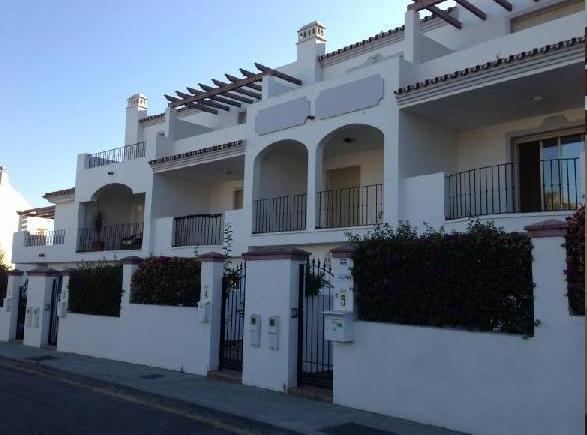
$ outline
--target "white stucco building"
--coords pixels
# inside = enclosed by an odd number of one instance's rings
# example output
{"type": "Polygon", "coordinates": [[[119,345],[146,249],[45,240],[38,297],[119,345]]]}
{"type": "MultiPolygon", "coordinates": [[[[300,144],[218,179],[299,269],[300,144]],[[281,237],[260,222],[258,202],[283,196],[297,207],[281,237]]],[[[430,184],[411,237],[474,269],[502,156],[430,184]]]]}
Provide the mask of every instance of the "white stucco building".
{"type": "Polygon", "coordinates": [[[52,226],[52,221],[47,217],[50,217],[50,210],[32,209],[31,205],[19,191],[15,187],[10,184],[8,170],[4,167],[0,166],[0,252],[4,252],[4,261],[8,264],[12,264],[12,245],[14,233],[27,231],[33,234],[42,235],[50,230],[52,226]]]}
{"type": "MultiPolygon", "coordinates": [[[[258,312],[263,322],[273,314],[283,320],[279,348],[252,345],[250,335],[244,334],[243,383],[284,391],[296,385],[295,346],[297,331],[293,319],[296,305],[298,247],[318,257],[338,258],[329,252],[346,241],[346,232],[365,233],[378,222],[444,225],[447,230],[465,228],[470,217],[494,221],[509,231],[522,231],[529,225],[551,219],[562,220],[584,203],[585,150],[584,141],[585,2],[573,0],[468,0],[447,11],[434,9],[439,2],[420,0],[407,9],[404,26],[374,35],[342,49],[327,48],[326,27],[317,21],[301,27],[295,36],[296,61],[272,69],[260,64],[192,89],[193,84],[165,96],[169,104],[164,113],[149,114],[146,96],[136,93],[127,100],[125,134],[120,148],[77,156],[76,187],[44,195],[54,206],[54,231],[45,243],[32,243],[27,232],[14,233],[13,261],[21,271],[63,270],[82,261],[112,260],[155,255],[190,256],[221,251],[225,228],[233,230],[232,256],[247,253],[248,280],[257,280],[255,290],[249,290],[243,312],[246,319],[258,312]],[[433,18],[419,18],[419,7],[434,11],[433,18]],[[270,261],[271,247],[289,248],[270,261]],[[272,367],[256,368],[277,355],[272,367]]],[[[571,433],[582,420],[565,421],[569,414],[553,408],[540,419],[529,414],[544,405],[533,401],[526,413],[488,400],[493,381],[510,363],[491,359],[518,347],[519,338],[485,336],[481,341],[465,332],[454,331],[455,338],[427,330],[357,322],[353,346],[334,345],[334,399],[337,403],[478,433],[571,433]],[[373,372],[359,358],[374,351],[378,342],[400,340],[405,336],[430,344],[427,361],[436,359],[445,349],[468,348],[470,367],[481,367],[477,356],[486,358],[492,367],[453,381],[461,400],[470,386],[477,393],[461,416],[452,395],[426,389],[447,372],[423,369],[426,377],[399,401],[390,391],[402,390],[395,378],[382,378],[390,353],[383,354],[373,372]],[[500,418],[516,420],[502,432],[490,430],[492,422],[500,418]],[[424,416],[417,413],[422,399],[433,412],[424,416]],[[553,432],[552,412],[564,432],[553,432]],[[360,365],[360,381],[349,375],[360,365]]],[[[116,321],[93,321],[86,331],[98,341],[75,335],[83,327],[69,314],[65,350],[179,369],[179,359],[163,362],[153,355],[138,357],[147,347],[138,346],[139,335],[124,342],[109,343],[118,327],[116,321]]],[[[561,239],[537,243],[535,266],[540,296],[564,282],[561,239]],[[559,257],[550,263],[548,253],[559,257]]],[[[553,304],[536,306],[540,314],[565,326],[524,350],[518,364],[540,360],[543,345],[552,346],[564,332],[573,345],[584,325],[564,314],[557,298],[553,304]]],[[[425,365],[408,345],[394,366],[408,380],[419,378],[415,370],[425,365]]],[[[218,366],[217,346],[206,342],[205,360],[188,366],[202,375],[218,366]]],[[[513,377],[498,381],[504,398],[518,397],[513,390],[524,387],[537,401],[543,390],[510,382],[513,377]]],[[[577,362],[571,357],[564,360],[568,375],[561,383],[575,402],[579,393],[572,388],[577,362]]],[[[158,324],[155,309],[136,315],[145,329],[158,324]]],[[[529,379],[549,377],[549,360],[539,364],[529,379]]],[[[575,349],[561,349],[562,359],[582,346],[583,338],[575,349]]],[[[168,311],[161,327],[168,328],[173,314],[168,311]]],[[[159,328],[145,337],[164,335],[159,328]]],[[[184,311],[185,322],[198,323],[184,311]]],[[[188,336],[190,344],[200,338],[188,336]]]]}

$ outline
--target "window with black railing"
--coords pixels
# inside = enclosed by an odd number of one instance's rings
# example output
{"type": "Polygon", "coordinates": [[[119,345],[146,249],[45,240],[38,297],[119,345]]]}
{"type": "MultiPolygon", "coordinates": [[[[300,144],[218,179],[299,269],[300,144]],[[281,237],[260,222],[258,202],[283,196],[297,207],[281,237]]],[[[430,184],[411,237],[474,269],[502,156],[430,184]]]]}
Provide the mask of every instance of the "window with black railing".
{"type": "Polygon", "coordinates": [[[140,250],[142,246],[143,234],[143,222],[129,223],[104,225],[102,229],[98,231],[94,228],[82,228],[78,229],[77,252],[90,252],[101,251],[124,250],[140,250]]]}
{"type": "Polygon", "coordinates": [[[263,233],[305,230],[306,226],[306,215],[307,197],[306,193],[301,193],[272,198],[255,200],[253,204],[253,233],[263,233]]]}
{"type": "Polygon", "coordinates": [[[575,210],[584,203],[584,194],[578,158],[562,158],[558,159],[541,160],[537,165],[514,163],[507,163],[468,170],[446,176],[446,220],[495,214],[568,210],[575,210]]]}
{"type": "Polygon", "coordinates": [[[328,190],[316,193],[317,219],[316,228],[331,228],[376,225],[383,211],[383,184],[374,184],[365,186],[328,190]]]}
{"type": "Polygon", "coordinates": [[[224,227],[222,214],[197,214],[180,217],[174,217],[173,242],[173,247],[186,246],[209,245],[222,245],[223,241],[223,233],[224,227]]]}
{"type": "Polygon", "coordinates": [[[86,168],[93,168],[121,162],[145,157],[145,142],[138,142],[138,143],[96,153],[89,156],[86,163],[86,168]]]}
{"type": "Polygon", "coordinates": [[[48,231],[26,232],[25,237],[24,243],[26,247],[37,246],[48,246],[59,245],[64,244],[65,234],[65,230],[56,230],[52,231],[48,231]]]}

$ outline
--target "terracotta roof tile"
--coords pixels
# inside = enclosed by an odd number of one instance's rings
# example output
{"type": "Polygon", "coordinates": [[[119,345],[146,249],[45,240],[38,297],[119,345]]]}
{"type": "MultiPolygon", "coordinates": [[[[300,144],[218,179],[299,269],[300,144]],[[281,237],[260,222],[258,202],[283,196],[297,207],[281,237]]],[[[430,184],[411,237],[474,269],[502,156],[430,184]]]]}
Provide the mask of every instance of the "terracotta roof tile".
{"type": "Polygon", "coordinates": [[[161,158],[149,161],[149,164],[152,165],[177,160],[207,153],[235,147],[243,144],[243,140],[239,140],[204,148],[184,153],[177,154],[169,156],[161,157],[161,158]]]}
{"type": "Polygon", "coordinates": [[[397,95],[402,95],[440,82],[444,82],[455,79],[503,65],[510,64],[524,60],[524,59],[546,53],[552,50],[558,50],[576,45],[585,43],[585,37],[581,36],[572,38],[552,44],[508,56],[509,57],[500,58],[470,67],[441,75],[400,88],[393,92],[397,95]]]}
{"type": "Polygon", "coordinates": [[[43,195],[43,198],[47,199],[48,197],[59,196],[67,195],[76,193],[75,192],[75,188],[73,186],[72,188],[64,189],[51,192],[48,192],[43,195]]]}

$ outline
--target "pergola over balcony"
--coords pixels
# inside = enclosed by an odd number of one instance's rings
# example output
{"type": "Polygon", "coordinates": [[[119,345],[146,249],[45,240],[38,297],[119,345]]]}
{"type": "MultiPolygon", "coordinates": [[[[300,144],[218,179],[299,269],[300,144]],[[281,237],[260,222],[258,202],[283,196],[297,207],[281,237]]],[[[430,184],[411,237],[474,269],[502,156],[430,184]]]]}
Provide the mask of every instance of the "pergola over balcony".
{"type": "Polygon", "coordinates": [[[197,109],[209,113],[218,114],[218,110],[229,111],[231,107],[239,108],[244,104],[250,104],[262,99],[262,88],[259,84],[265,75],[272,76],[298,86],[302,85],[302,81],[282,72],[265,66],[259,63],[254,63],[259,72],[255,73],[241,68],[240,72],[244,77],[240,78],[229,74],[224,74],[229,83],[215,79],[211,81],[217,86],[214,87],[199,83],[200,90],[190,87],[185,87],[189,93],[175,91],[177,97],[164,94],[165,98],[169,101],[169,107],[176,108],[186,108],[197,109]]]}

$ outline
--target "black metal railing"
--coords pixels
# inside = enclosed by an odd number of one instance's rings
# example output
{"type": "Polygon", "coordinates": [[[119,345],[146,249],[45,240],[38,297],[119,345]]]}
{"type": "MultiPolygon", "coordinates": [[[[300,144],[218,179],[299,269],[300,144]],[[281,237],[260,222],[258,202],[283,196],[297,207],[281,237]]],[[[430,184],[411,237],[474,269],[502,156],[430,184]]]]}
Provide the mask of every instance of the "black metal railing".
{"type": "Polygon", "coordinates": [[[583,185],[580,180],[578,158],[542,160],[539,164],[534,165],[514,163],[507,163],[459,172],[446,177],[446,220],[495,214],[565,210],[576,210],[584,201],[583,185]]]}
{"type": "Polygon", "coordinates": [[[255,200],[253,204],[253,214],[254,218],[253,227],[253,233],[261,233],[278,232],[302,230],[306,229],[306,219],[307,197],[306,193],[301,193],[266,199],[255,200]]]}
{"type": "Polygon", "coordinates": [[[24,244],[26,247],[37,246],[48,246],[59,245],[64,244],[65,234],[65,230],[57,230],[53,231],[40,231],[32,233],[28,232],[25,233],[25,237],[24,244]]]}
{"type": "Polygon", "coordinates": [[[222,245],[223,241],[223,214],[196,214],[187,216],[179,217],[174,218],[174,231],[173,247],[184,246],[209,245],[222,245]]]}
{"type": "Polygon", "coordinates": [[[86,164],[86,168],[93,168],[121,162],[145,157],[145,142],[139,142],[135,144],[91,154],[88,158],[86,164]]]}
{"type": "Polygon", "coordinates": [[[364,186],[322,191],[316,193],[317,219],[316,228],[333,228],[372,225],[377,223],[383,211],[383,184],[375,184],[364,186]]]}
{"type": "Polygon", "coordinates": [[[99,232],[92,228],[84,228],[78,229],[77,252],[90,252],[101,251],[124,250],[138,250],[142,248],[143,232],[143,221],[136,223],[129,223],[105,225],[99,232]]]}

